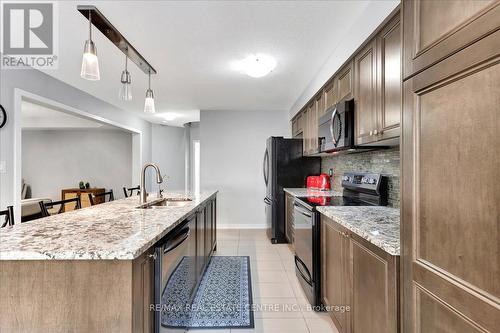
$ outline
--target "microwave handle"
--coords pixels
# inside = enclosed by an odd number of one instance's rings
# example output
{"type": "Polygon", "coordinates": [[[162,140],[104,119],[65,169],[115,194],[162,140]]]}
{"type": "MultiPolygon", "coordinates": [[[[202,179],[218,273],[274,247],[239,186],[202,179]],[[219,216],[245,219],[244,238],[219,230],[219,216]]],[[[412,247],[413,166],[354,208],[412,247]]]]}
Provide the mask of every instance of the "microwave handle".
{"type": "Polygon", "coordinates": [[[334,119],[336,115],[337,111],[337,108],[335,108],[332,114],[330,122],[330,128],[329,126],[331,137],[334,143],[337,144],[336,139],[334,137],[333,125],[334,119]]]}

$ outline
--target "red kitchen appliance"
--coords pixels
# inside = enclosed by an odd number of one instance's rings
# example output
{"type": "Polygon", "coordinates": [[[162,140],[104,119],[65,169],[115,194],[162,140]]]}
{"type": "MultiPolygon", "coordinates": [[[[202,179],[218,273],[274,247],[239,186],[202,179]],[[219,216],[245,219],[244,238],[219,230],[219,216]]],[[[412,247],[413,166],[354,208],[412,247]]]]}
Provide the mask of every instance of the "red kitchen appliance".
{"type": "Polygon", "coordinates": [[[331,188],[330,176],[328,174],[324,173],[323,173],[316,177],[318,178],[317,187],[320,190],[330,190],[331,188]]]}
{"type": "Polygon", "coordinates": [[[319,176],[308,176],[306,179],[306,187],[309,189],[317,189],[318,184],[318,180],[317,177],[319,176]]]}
{"type": "Polygon", "coordinates": [[[318,176],[308,176],[306,180],[306,186],[308,189],[325,190],[331,190],[330,177],[328,174],[323,173],[318,176]]]}

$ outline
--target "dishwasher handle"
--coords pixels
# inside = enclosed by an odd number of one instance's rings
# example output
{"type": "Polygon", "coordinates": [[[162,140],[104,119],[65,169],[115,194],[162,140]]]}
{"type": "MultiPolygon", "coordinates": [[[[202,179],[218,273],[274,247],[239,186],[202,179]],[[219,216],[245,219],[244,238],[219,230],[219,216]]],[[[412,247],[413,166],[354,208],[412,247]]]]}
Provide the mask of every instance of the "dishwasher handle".
{"type": "Polygon", "coordinates": [[[301,206],[296,203],[294,203],[295,210],[302,214],[303,215],[307,217],[311,218],[312,216],[310,212],[302,208],[302,206],[301,206]]]}
{"type": "Polygon", "coordinates": [[[167,241],[163,246],[163,254],[165,254],[172,251],[179,246],[188,238],[190,234],[190,230],[189,227],[186,227],[181,230],[177,236],[172,239],[167,241]]]}

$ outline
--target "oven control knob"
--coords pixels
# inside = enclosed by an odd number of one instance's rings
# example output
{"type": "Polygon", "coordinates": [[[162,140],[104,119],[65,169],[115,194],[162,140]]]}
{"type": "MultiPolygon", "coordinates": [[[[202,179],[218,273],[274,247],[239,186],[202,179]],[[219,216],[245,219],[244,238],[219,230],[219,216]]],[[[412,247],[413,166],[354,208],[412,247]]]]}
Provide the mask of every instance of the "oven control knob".
{"type": "Polygon", "coordinates": [[[369,180],[369,184],[376,184],[377,182],[377,180],[373,178],[370,178],[369,180]]]}

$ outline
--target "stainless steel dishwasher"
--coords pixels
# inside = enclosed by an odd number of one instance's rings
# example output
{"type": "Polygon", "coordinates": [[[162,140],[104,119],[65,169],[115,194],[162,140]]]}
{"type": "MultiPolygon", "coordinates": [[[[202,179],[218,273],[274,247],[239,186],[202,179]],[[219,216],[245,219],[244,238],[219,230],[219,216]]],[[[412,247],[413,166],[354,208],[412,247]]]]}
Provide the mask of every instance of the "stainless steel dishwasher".
{"type": "Polygon", "coordinates": [[[159,242],[155,249],[156,258],[155,263],[155,303],[157,306],[154,316],[154,333],[184,332],[191,315],[191,305],[197,281],[196,274],[196,215],[193,215],[167,235],[167,237],[159,242]]]}

